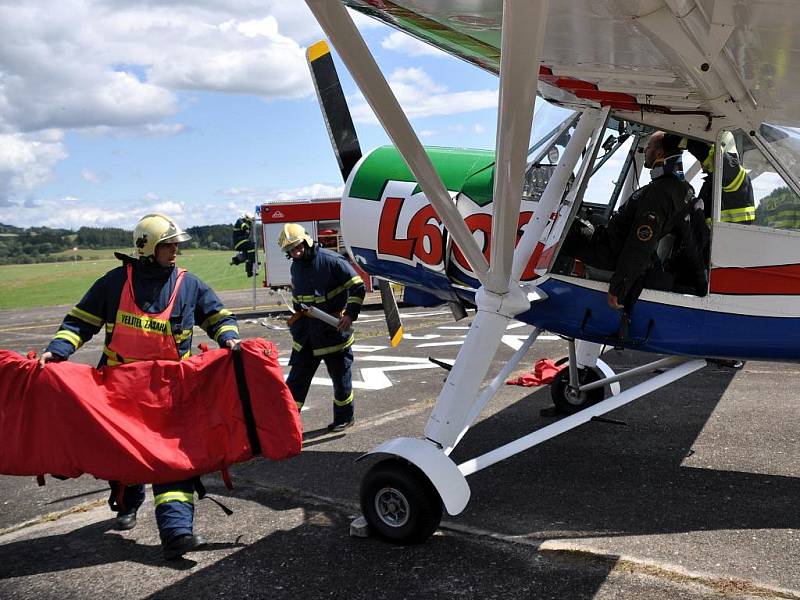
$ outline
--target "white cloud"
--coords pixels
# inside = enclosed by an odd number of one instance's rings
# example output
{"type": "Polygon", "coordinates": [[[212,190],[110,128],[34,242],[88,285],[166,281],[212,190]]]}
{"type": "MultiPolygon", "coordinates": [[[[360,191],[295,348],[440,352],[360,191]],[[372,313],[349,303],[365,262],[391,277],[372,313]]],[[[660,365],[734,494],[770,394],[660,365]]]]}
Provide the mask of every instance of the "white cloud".
{"type": "Polygon", "coordinates": [[[152,0],[145,4],[131,0],[65,0],[55,3],[44,0],[0,5],[0,132],[32,131],[47,128],[120,127],[151,126],[179,110],[175,92],[186,89],[255,94],[267,98],[292,98],[313,93],[301,46],[295,39],[311,39],[321,32],[302,2],[161,2],[152,0]]]}
{"type": "MultiPolygon", "coordinates": [[[[498,90],[482,90],[455,92],[449,92],[447,87],[434,81],[425,71],[419,68],[401,68],[394,71],[388,79],[390,85],[400,104],[409,118],[451,115],[497,108],[498,90]]],[[[361,94],[353,99],[351,110],[355,123],[378,123],[377,119],[361,94]]]]}
{"type": "Polygon", "coordinates": [[[144,3],[131,0],[29,0],[23,3],[0,3],[0,137],[0,207],[16,195],[30,191],[47,180],[53,166],[68,156],[62,131],[79,129],[88,135],[154,137],[177,135],[185,130],[184,124],[163,122],[179,112],[178,91],[199,90],[233,94],[253,94],[266,98],[293,98],[314,93],[300,43],[320,38],[322,32],[304,3],[281,0],[153,0],[144,3]]]}
{"type": "Polygon", "coordinates": [[[95,184],[100,182],[100,178],[97,174],[92,171],[88,169],[81,169],[81,177],[85,180],[91,183],[95,183],[95,184]]]}
{"type": "Polygon", "coordinates": [[[395,31],[381,41],[381,46],[385,49],[395,51],[412,57],[425,56],[437,56],[442,57],[447,56],[444,52],[430,45],[420,41],[402,32],[395,31]]]}
{"type": "Polygon", "coordinates": [[[478,134],[481,134],[486,132],[486,127],[479,123],[477,123],[473,125],[473,131],[478,134]]]}
{"type": "Polygon", "coordinates": [[[23,194],[46,182],[54,165],[68,156],[62,140],[61,132],[47,131],[40,134],[0,134],[0,209],[10,206],[9,199],[19,194],[23,194]]]}
{"type": "Polygon", "coordinates": [[[147,69],[148,81],[173,89],[211,90],[220,92],[258,95],[268,98],[288,98],[308,96],[313,89],[305,62],[304,50],[293,40],[280,34],[277,20],[272,15],[262,19],[245,21],[229,20],[215,26],[210,25],[185,37],[181,45],[173,47],[170,52],[147,69]]]}
{"type": "Polygon", "coordinates": [[[333,186],[326,184],[317,183],[292,189],[278,191],[270,196],[270,200],[281,201],[285,201],[301,199],[329,197],[341,197],[344,187],[343,185],[333,186]]]}

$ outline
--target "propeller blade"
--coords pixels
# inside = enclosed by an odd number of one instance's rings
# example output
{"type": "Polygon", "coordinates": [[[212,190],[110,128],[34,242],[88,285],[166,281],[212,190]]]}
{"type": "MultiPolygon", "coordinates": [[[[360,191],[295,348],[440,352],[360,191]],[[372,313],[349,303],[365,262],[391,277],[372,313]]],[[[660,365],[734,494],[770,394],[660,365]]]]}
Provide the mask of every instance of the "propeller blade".
{"type": "Polygon", "coordinates": [[[444,224],[454,242],[458,245],[476,277],[483,283],[486,278],[489,265],[433,165],[355,25],[341,2],[328,0],[305,0],[308,6],[327,35],[389,136],[402,155],[427,198],[444,224]]]}
{"type": "Polygon", "coordinates": [[[403,335],[403,328],[397,304],[389,282],[383,279],[378,279],[378,282],[384,314],[389,334],[391,347],[396,347],[402,339],[403,335]]]}
{"type": "Polygon", "coordinates": [[[361,157],[362,153],[351,116],[327,42],[323,40],[315,43],[308,47],[306,56],[326,127],[344,180],[346,180],[355,165],[361,157]]]}

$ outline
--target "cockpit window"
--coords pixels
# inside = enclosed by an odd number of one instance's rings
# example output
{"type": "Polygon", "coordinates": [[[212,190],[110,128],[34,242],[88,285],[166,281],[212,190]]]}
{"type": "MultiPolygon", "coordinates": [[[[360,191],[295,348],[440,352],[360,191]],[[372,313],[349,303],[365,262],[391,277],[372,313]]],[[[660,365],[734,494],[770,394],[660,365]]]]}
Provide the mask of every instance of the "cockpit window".
{"type": "Polygon", "coordinates": [[[567,145],[573,133],[579,113],[558,107],[537,99],[537,108],[534,119],[534,124],[523,186],[523,198],[529,200],[538,200],[541,196],[567,145]]]}
{"type": "MultiPolygon", "coordinates": [[[[778,229],[800,230],[800,199],[788,181],[781,175],[758,147],[741,131],[734,131],[733,136],[741,150],[741,163],[751,183],[755,210],[753,224],[778,229]]],[[[772,153],[790,173],[796,173],[800,165],[800,132],[796,129],[765,124],[760,127],[759,137],[765,144],[767,152],[772,153]]],[[[725,213],[725,206],[723,201],[721,220],[730,222],[725,213]]]]}

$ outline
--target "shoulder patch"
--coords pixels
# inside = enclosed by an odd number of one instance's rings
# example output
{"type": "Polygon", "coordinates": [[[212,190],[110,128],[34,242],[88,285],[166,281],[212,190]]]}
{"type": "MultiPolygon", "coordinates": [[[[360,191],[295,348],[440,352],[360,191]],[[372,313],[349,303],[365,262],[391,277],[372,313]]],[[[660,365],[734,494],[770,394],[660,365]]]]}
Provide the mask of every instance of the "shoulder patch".
{"type": "Polygon", "coordinates": [[[653,236],[653,228],[649,225],[645,224],[638,227],[636,231],[636,235],[638,240],[643,242],[647,242],[651,240],[653,236]]]}

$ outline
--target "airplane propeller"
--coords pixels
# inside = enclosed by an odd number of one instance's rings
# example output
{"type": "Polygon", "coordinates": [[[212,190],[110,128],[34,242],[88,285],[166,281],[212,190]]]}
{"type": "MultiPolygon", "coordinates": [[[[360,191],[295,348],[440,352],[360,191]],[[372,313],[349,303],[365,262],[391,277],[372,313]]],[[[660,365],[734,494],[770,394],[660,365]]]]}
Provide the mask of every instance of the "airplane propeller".
{"type": "Polygon", "coordinates": [[[548,0],[504,0],[500,76],[500,95],[496,147],[491,264],[487,260],[461,215],[360,34],[342,3],[323,0],[305,0],[332,43],[389,136],[402,155],[424,193],[481,284],[476,296],[478,311],[456,362],[438,399],[424,435],[447,449],[455,445],[470,414],[470,405],[463,400],[480,388],[510,318],[528,309],[531,304],[517,282],[511,282],[513,250],[516,236],[523,177],[537,86],[537,76],[531,76],[532,65],[538,65],[544,37],[548,0]]]}
{"type": "MultiPolygon", "coordinates": [[[[321,40],[309,46],[306,53],[307,59],[324,120],[343,178],[345,182],[362,155],[354,125],[327,42],[321,40]]],[[[395,297],[388,281],[381,279],[377,279],[391,346],[396,347],[403,338],[403,327],[395,297]]]]}

